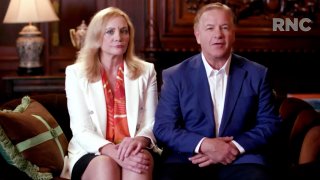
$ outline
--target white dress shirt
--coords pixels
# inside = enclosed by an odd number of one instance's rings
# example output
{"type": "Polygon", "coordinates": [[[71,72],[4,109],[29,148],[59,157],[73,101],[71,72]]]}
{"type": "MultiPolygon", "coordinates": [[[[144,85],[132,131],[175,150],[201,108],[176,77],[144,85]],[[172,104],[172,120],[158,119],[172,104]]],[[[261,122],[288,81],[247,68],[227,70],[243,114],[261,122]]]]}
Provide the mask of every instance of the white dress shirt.
{"type": "MultiPolygon", "coordinates": [[[[224,65],[218,70],[214,69],[210,66],[202,53],[202,59],[206,72],[210,89],[212,101],[213,103],[213,108],[215,123],[215,131],[216,137],[219,137],[219,130],[223,113],[224,107],[226,90],[227,86],[227,81],[229,73],[231,57],[231,54],[230,56],[224,65]]],[[[243,147],[236,142],[234,140],[233,142],[241,153],[245,152],[244,151],[243,147]]],[[[204,138],[199,142],[195,150],[196,154],[197,153],[199,152],[200,146],[204,138]]]]}

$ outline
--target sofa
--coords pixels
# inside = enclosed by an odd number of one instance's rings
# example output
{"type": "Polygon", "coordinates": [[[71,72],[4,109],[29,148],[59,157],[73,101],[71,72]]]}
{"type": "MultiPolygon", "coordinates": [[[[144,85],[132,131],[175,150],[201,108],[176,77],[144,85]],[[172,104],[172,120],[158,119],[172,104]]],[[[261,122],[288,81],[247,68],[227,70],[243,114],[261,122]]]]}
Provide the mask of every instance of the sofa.
{"type": "MultiPolygon", "coordinates": [[[[280,132],[272,141],[272,146],[266,150],[269,157],[272,172],[276,175],[277,179],[320,179],[320,115],[311,105],[300,99],[294,98],[282,98],[277,100],[277,107],[282,118],[282,126],[280,132]]],[[[48,172],[52,175],[45,178],[28,174],[25,167],[18,167],[7,161],[6,154],[2,152],[0,158],[0,180],[18,179],[22,180],[27,179],[45,179],[51,177],[48,179],[63,179],[59,177],[61,166],[61,157],[58,164],[58,168],[50,166],[55,163],[50,162],[44,165],[42,164],[41,159],[58,159],[53,156],[59,157],[59,153],[53,152],[39,152],[43,150],[60,149],[55,146],[59,140],[64,154],[66,152],[66,143],[71,139],[72,133],[69,124],[70,121],[67,109],[66,97],[64,93],[58,94],[53,94],[33,95],[27,98],[18,98],[10,100],[0,105],[0,124],[6,132],[12,131],[9,138],[14,144],[14,140],[15,136],[19,136],[27,131],[31,131],[37,126],[32,126],[31,121],[25,128],[19,128],[17,124],[12,125],[4,124],[15,118],[22,121],[20,117],[12,117],[12,110],[19,109],[18,107],[24,101],[28,101],[29,106],[25,107],[31,112],[27,112],[25,119],[30,118],[30,113],[35,123],[40,123],[34,117],[35,114],[40,114],[44,117],[52,120],[51,124],[55,124],[53,129],[61,128],[60,135],[55,135],[56,139],[49,140],[43,144],[48,143],[42,146],[40,150],[36,149],[37,145],[31,148],[34,156],[28,157],[23,154],[22,158],[35,158],[40,161],[37,165],[40,167],[39,171],[48,172]],[[32,130],[25,130],[30,127],[32,130]],[[48,166],[45,168],[42,166],[48,166]]],[[[155,167],[158,167],[156,160],[155,167]]],[[[157,175],[156,169],[154,174],[157,175]]]]}

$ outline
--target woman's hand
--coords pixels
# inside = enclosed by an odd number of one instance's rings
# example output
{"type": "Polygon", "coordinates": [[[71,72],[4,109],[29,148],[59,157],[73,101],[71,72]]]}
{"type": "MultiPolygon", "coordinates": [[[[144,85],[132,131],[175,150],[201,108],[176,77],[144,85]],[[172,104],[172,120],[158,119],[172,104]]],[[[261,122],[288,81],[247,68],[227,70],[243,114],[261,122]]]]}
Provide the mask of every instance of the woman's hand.
{"type": "Polygon", "coordinates": [[[136,154],[132,154],[122,160],[118,159],[118,163],[121,167],[132,171],[138,173],[144,173],[148,172],[149,168],[151,168],[152,161],[153,160],[149,158],[152,158],[151,154],[146,150],[142,150],[136,154]]]}
{"type": "Polygon", "coordinates": [[[133,138],[129,137],[124,138],[122,142],[121,143],[117,145],[117,153],[118,159],[123,160],[131,155],[136,155],[144,148],[148,147],[150,143],[150,139],[145,137],[139,136],[133,138]]]}
{"type": "Polygon", "coordinates": [[[99,152],[103,155],[109,156],[110,157],[120,165],[121,167],[137,173],[142,173],[147,172],[152,165],[153,161],[151,153],[150,153],[146,150],[142,149],[136,154],[131,153],[128,157],[126,157],[122,160],[120,160],[117,156],[118,149],[118,145],[115,145],[111,143],[106,145],[105,145],[99,149],[99,152]]]}

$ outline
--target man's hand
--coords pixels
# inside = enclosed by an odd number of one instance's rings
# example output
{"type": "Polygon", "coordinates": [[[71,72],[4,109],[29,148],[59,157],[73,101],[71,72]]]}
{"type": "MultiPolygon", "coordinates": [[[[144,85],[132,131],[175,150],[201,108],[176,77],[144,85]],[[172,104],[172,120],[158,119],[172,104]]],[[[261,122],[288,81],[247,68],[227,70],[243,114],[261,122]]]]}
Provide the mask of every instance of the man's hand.
{"type": "Polygon", "coordinates": [[[200,153],[188,159],[194,164],[198,164],[200,168],[201,167],[207,166],[211,164],[215,164],[220,163],[225,165],[228,164],[232,163],[235,159],[239,152],[235,145],[232,143],[233,137],[219,137],[217,138],[205,138],[200,147],[200,153]]]}

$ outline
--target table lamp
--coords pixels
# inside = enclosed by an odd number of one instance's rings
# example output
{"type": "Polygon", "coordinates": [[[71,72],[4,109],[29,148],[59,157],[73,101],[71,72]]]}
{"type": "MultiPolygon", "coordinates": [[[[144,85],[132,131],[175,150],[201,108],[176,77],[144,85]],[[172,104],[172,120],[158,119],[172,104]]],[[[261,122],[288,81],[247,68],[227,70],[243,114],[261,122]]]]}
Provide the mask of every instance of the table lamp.
{"type": "Polygon", "coordinates": [[[36,26],[31,23],[38,23],[43,22],[58,21],[59,19],[56,14],[53,8],[52,4],[50,0],[10,0],[10,1],[3,23],[28,23],[19,33],[19,37],[17,38],[16,43],[18,53],[20,61],[19,60],[18,75],[39,75],[43,73],[43,66],[41,62],[40,56],[43,48],[44,39],[41,35],[41,33],[36,26]]]}

